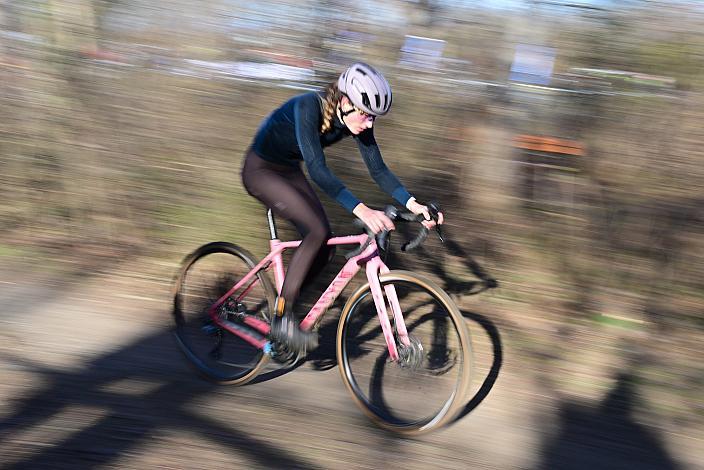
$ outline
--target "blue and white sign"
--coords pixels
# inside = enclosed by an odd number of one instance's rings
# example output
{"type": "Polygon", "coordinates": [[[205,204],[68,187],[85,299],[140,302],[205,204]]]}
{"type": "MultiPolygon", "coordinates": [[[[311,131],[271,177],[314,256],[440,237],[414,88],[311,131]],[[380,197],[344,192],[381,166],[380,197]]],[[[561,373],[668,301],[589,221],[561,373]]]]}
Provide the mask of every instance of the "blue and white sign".
{"type": "Polygon", "coordinates": [[[513,63],[510,70],[509,80],[524,83],[538,85],[547,85],[550,83],[556,54],[556,49],[548,47],[531,45],[517,44],[513,63]]]}
{"type": "Polygon", "coordinates": [[[400,64],[404,66],[426,70],[433,70],[437,68],[440,62],[446,42],[442,40],[431,38],[407,35],[404,42],[401,52],[400,64]]]}

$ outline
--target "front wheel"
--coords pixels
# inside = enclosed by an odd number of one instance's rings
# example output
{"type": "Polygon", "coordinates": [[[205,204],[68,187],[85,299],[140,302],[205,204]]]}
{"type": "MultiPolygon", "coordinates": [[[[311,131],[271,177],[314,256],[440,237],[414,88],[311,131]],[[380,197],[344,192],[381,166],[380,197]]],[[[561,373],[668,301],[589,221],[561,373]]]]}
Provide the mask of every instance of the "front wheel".
{"type": "MultiPolygon", "coordinates": [[[[220,328],[213,322],[208,313],[209,307],[225,294],[243,277],[256,266],[255,258],[245,250],[227,242],[216,242],[202,246],[185,258],[175,282],[173,315],[176,326],[175,335],[179,346],[191,363],[206,377],[217,382],[241,385],[253,379],[269,358],[267,354],[238,337],[220,328]]],[[[275,298],[275,290],[265,273],[260,271],[244,286],[232,295],[220,309],[219,314],[230,320],[236,318],[238,312],[254,315],[269,322],[269,313],[275,298]]]]}
{"type": "Polygon", "coordinates": [[[470,381],[471,351],[469,335],[465,322],[457,307],[447,294],[430,279],[406,271],[392,271],[379,277],[400,356],[398,361],[391,361],[369,285],[364,285],[351,296],[342,311],[337,334],[337,357],[342,378],[358,406],[376,423],[382,427],[406,435],[423,433],[443,425],[455,415],[464,402],[470,381]],[[387,291],[391,287],[395,290],[410,340],[408,345],[402,345],[393,322],[387,291]]]}

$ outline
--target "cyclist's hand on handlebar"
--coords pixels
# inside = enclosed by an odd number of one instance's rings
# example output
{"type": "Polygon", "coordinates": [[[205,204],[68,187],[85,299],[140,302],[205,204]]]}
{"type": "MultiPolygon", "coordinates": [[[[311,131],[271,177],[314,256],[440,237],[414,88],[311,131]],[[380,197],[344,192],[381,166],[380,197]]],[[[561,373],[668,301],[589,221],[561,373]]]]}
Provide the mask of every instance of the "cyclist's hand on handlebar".
{"type": "Polygon", "coordinates": [[[427,206],[419,203],[413,200],[408,204],[408,210],[417,215],[423,215],[425,220],[421,223],[429,230],[436,226],[444,223],[444,217],[442,212],[437,212],[437,219],[431,216],[430,208],[427,206]]]}
{"type": "Polygon", "coordinates": [[[395,227],[391,219],[382,211],[372,209],[361,203],[354,208],[353,213],[356,216],[371,230],[376,234],[385,230],[394,230],[395,227]]]}

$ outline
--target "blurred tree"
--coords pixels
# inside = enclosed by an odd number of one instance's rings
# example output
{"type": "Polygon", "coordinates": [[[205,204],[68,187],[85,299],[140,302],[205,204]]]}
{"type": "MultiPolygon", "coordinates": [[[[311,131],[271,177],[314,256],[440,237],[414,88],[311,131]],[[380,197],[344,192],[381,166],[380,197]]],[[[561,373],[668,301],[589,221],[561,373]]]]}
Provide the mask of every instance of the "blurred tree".
{"type": "Polygon", "coordinates": [[[97,36],[94,5],[92,0],[49,0],[48,5],[51,19],[52,41],[58,47],[70,50],[85,49],[95,50],[97,36]]]}
{"type": "Polygon", "coordinates": [[[435,25],[439,18],[439,14],[441,9],[441,5],[439,1],[435,0],[406,0],[404,3],[407,21],[411,24],[420,27],[429,28],[435,25]]]}

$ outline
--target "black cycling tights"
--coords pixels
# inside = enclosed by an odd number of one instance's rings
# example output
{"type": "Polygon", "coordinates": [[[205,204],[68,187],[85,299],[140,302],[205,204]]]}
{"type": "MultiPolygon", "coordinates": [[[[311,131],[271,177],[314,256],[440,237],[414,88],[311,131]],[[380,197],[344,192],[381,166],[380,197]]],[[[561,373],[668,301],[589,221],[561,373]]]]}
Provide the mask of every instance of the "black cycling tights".
{"type": "Polygon", "coordinates": [[[292,307],[299,295],[301,287],[309,282],[323,269],[334,253],[334,247],[325,245],[331,234],[329,222],[319,199],[300,168],[276,164],[264,160],[250,149],[247,153],[242,171],[242,180],[247,191],[273,211],[275,215],[282,217],[294,224],[303,239],[291,258],[282,289],[282,294],[287,306],[292,307]]]}

